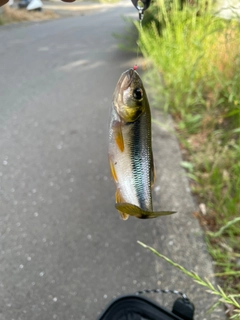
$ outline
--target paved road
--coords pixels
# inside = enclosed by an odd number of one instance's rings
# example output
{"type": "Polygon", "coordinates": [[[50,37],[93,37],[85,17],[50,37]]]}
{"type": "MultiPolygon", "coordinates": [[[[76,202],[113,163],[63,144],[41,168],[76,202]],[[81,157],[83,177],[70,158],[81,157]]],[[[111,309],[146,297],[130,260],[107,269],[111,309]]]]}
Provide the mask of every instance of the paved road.
{"type": "Polygon", "coordinates": [[[132,56],[119,50],[112,32],[122,32],[125,28],[121,14],[136,14],[135,9],[125,2],[113,9],[109,9],[90,15],[48,22],[5,27],[0,29],[0,151],[0,301],[0,320],[28,320],[71,319],[94,320],[99,312],[115,295],[135,292],[140,289],[160,287],[165,288],[181,289],[191,296],[197,305],[198,319],[213,319],[209,316],[203,317],[213,300],[179,272],[162,262],[158,262],[153,255],[137,245],[136,241],[140,240],[155,247],[175,260],[204,275],[212,274],[212,268],[198,223],[191,215],[194,207],[186,180],[179,166],[180,154],[176,139],[158,127],[154,127],[155,154],[158,177],[155,192],[155,207],[159,209],[159,196],[164,209],[178,209],[178,215],[149,221],[131,219],[122,222],[114,208],[114,185],[110,178],[107,160],[107,123],[112,94],[120,74],[133,64],[132,56]]]}
{"type": "Polygon", "coordinates": [[[0,200],[0,319],[30,320],[59,319],[94,319],[103,306],[115,295],[128,292],[133,292],[144,286],[155,287],[154,278],[155,274],[154,259],[148,261],[149,253],[145,253],[135,242],[139,239],[152,244],[152,231],[154,221],[144,222],[134,219],[122,222],[114,208],[114,185],[110,179],[107,158],[107,123],[112,94],[116,83],[120,75],[130,64],[130,56],[119,51],[116,39],[112,37],[112,32],[122,32],[125,27],[121,14],[136,13],[132,6],[119,6],[118,9],[107,10],[93,15],[17,27],[8,27],[0,30],[0,54],[1,58],[0,75],[0,96],[1,101],[0,124],[0,175],[1,181],[0,200]]]}

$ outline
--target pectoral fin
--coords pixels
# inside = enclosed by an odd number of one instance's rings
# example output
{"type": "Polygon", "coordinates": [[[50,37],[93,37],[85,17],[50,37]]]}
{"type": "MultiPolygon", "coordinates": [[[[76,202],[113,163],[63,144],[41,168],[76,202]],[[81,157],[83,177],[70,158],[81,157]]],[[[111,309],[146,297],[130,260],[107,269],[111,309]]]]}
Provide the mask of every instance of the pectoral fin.
{"type": "MultiPolygon", "coordinates": [[[[123,201],[123,199],[120,193],[120,190],[118,189],[117,188],[115,196],[116,200],[116,202],[115,206],[117,206],[117,205],[122,203],[123,201]]],[[[118,211],[120,215],[123,220],[127,220],[129,216],[128,214],[123,211],[119,210],[118,211]]]]}
{"type": "Polygon", "coordinates": [[[123,152],[124,150],[124,142],[123,138],[122,131],[121,123],[118,121],[114,121],[112,127],[114,134],[115,141],[120,151],[123,152]]]}
{"type": "Polygon", "coordinates": [[[118,211],[131,216],[134,216],[140,219],[149,219],[154,218],[165,215],[169,215],[175,213],[175,211],[155,211],[157,212],[146,211],[142,209],[135,205],[128,203],[120,202],[122,203],[116,203],[115,206],[118,211]]]}

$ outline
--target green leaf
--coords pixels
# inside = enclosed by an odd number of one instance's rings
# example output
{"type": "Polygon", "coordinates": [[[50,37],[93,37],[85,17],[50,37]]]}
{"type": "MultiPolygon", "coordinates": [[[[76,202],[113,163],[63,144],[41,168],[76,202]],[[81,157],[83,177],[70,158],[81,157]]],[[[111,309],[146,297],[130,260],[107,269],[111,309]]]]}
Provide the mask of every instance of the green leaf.
{"type": "Polygon", "coordinates": [[[181,161],[181,163],[180,163],[183,168],[188,169],[191,173],[193,170],[193,164],[187,161],[181,161]]]}

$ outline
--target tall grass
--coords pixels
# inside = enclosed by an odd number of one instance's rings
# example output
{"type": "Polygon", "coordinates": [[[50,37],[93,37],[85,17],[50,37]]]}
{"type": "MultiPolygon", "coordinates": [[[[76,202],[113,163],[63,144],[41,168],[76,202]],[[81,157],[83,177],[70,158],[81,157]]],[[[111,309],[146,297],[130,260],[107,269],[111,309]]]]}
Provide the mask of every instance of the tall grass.
{"type": "MultiPolygon", "coordinates": [[[[186,6],[183,10],[179,10],[178,0],[173,2],[171,10],[167,10],[164,0],[156,0],[155,19],[148,26],[142,30],[139,27],[140,35],[140,39],[139,44],[145,57],[150,58],[152,62],[164,76],[165,84],[166,85],[161,93],[165,95],[166,101],[165,109],[171,108],[181,118],[185,119],[189,112],[201,115],[206,111],[210,102],[215,108],[221,102],[220,95],[227,95],[223,88],[226,84],[226,81],[232,76],[234,68],[239,66],[239,61],[235,59],[239,49],[240,39],[236,34],[237,32],[239,36],[238,23],[231,21],[225,21],[212,15],[212,7],[209,5],[207,9],[196,7],[186,6]]],[[[236,78],[232,90],[232,98],[238,105],[239,87],[239,75],[235,74],[236,78]]]]}
{"type": "Polygon", "coordinates": [[[182,146],[185,163],[191,169],[189,173],[192,190],[197,196],[199,203],[203,203],[206,209],[197,215],[204,229],[213,233],[226,225],[229,226],[217,237],[212,237],[210,232],[206,234],[209,250],[216,261],[217,267],[216,271],[224,282],[224,287],[228,292],[235,293],[240,291],[240,222],[228,223],[240,215],[240,50],[240,28],[238,20],[225,20],[213,15],[214,7],[209,0],[207,7],[205,1],[199,1],[198,5],[186,5],[181,9],[177,0],[166,3],[162,0],[155,0],[151,11],[142,30],[136,23],[140,35],[138,42],[142,52],[152,69],[150,83],[154,89],[156,99],[164,97],[164,109],[172,114],[175,120],[177,133],[182,146]],[[164,81],[163,86],[156,74],[162,74],[164,81]]]}

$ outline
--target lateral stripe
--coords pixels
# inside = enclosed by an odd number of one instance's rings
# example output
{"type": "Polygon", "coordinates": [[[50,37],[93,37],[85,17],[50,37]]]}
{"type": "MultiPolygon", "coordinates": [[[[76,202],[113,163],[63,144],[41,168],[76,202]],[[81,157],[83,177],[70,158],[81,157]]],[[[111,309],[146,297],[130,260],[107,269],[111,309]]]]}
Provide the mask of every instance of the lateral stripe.
{"type": "Polygon", "coordinates": [[[144,179],[145,173],[143,169],[143,162],[146,160],[142,158],[143,156],[142,151],[141,130],[141,117],[134,123],[133,130],[133,137],[131,149],[131,154],[133,175],[135,188],[136,190],[137,198],[139,202],[139,207],[145,210],[146,210],[145,196],[144,191],[144,179]]]}

